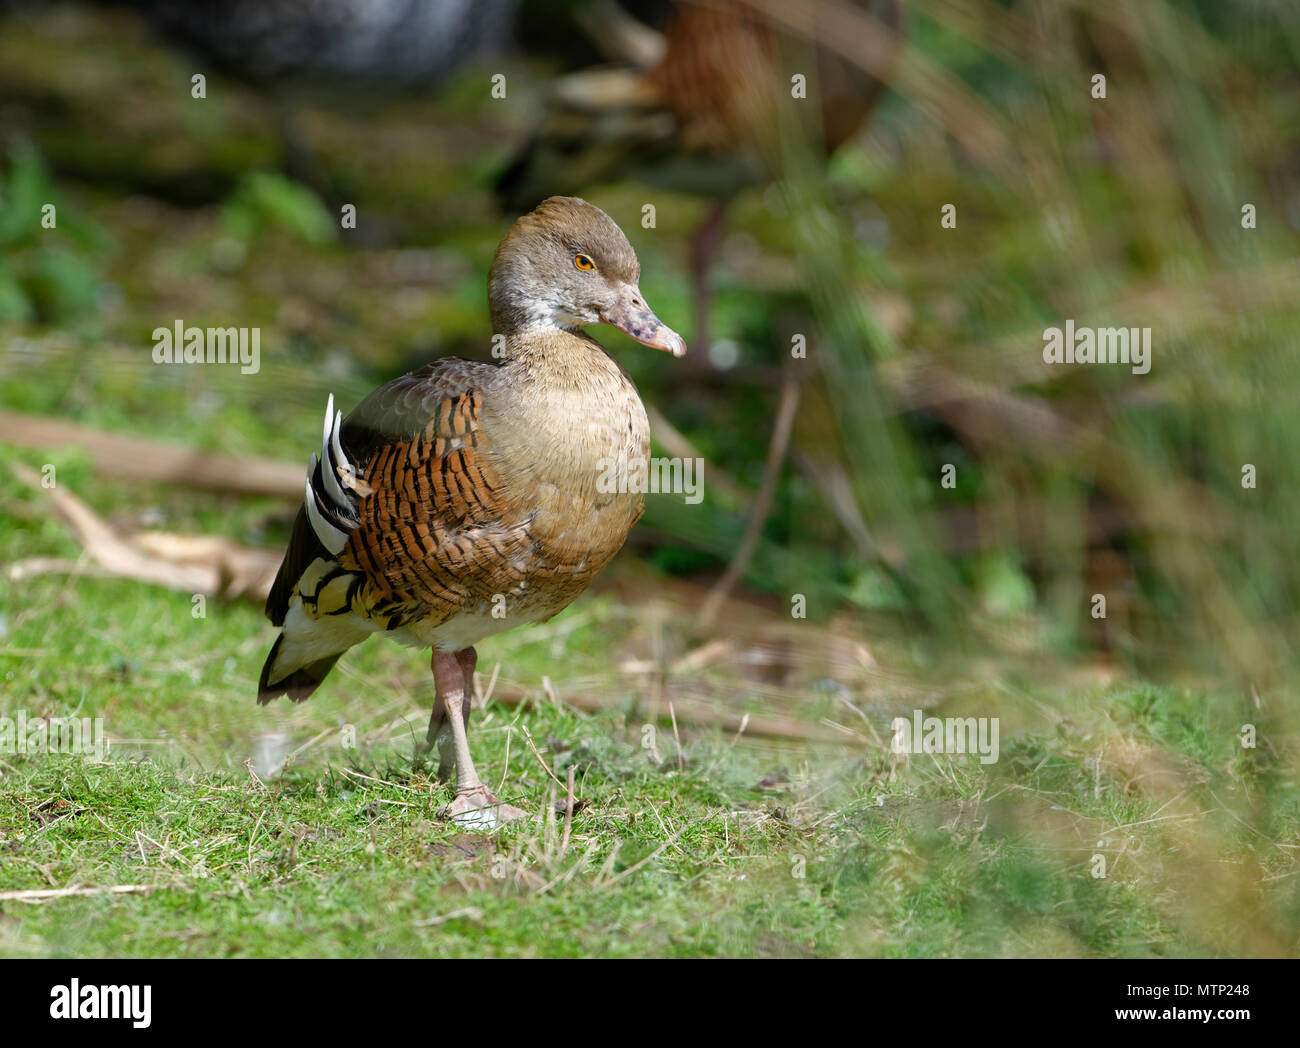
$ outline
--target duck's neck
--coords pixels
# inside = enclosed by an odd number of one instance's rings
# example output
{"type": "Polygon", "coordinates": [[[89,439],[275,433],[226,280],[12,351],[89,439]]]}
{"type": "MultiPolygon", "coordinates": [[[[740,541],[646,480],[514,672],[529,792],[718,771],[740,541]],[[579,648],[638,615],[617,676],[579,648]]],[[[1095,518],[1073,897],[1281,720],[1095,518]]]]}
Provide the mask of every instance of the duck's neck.
{"type": "Polygon", "coordinates": [[[607,389],[611,386],[621,386],[628,381],[621,367],[601,344],[580,330],[539,325],[519,329],[506,335],[504,350],[507,363],[538,380],[579,389],[607,389]]]}

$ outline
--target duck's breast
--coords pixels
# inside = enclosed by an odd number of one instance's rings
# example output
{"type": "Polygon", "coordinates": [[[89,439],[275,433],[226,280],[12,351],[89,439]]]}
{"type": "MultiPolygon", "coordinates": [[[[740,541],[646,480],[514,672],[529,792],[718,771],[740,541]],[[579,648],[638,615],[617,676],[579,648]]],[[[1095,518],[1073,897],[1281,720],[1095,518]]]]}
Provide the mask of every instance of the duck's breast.
{"type": "Polygon", "coordinates": [[[579,593],[619,550],[644,509],[643,485],[636,480],[645,475],[649,454],[649,426],[644,407],[627,375],[602,353],[609,366],[593,367],[570,381],[547,381],[547,376],[527,375],[515,384],[506,409],[496,397],[489,402],[494,462],[505,495],[518,519],[526,520],[539,584],[548,578],[557,589],[579,593]]]}

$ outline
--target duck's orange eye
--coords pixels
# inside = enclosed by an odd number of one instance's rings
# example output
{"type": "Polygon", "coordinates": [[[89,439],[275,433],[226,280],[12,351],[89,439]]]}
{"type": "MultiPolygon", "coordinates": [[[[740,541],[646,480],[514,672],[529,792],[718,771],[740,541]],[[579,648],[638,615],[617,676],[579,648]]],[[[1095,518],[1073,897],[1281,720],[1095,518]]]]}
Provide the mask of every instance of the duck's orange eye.
{"type": "Polygon", "coordinates": [[[589,256],[579,253],[574,258],[574,266],[580,270],[589,271],[595,269],[595,263],[589,256]]]}

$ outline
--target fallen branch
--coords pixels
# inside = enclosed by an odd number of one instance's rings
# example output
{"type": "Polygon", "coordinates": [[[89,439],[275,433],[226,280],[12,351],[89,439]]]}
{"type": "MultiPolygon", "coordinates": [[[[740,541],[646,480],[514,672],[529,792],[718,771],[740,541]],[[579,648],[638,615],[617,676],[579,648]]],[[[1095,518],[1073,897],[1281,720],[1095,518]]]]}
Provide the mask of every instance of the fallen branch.
{"type": "Polygon", "coordinates": [[[211,490],[302,499],[305,465],[249,456],[231,457],[109,432],[64,420],[0,410],[0,441],[28,448],[46,450],[68,446],[82,447],[87,451],[97,472],[131,480],[180,485],[211,490]]]}
{"type": "Polygon", "coordinates": [[[72,888],[6,891],[0,892],[0,901],[39,902],[58,898],[107,894],[125,894],[151,891],[166,886],[145,884],[125,884],[100,887],[84,887],[72,888]]]}
{"type": "MultiPolygon", "coordinates": [[[[852,728],[809,725],[795,719],[746,713],[738,714],[721,712],[696,703],[674,699],[674,711],[678,721],[700,727],[714,727],[729,733],[744,731],[744,735],[813,743],[819,742],[866,746],[871,741],[852,728]]],[[[611,708],[610,702],[591,695],[565,692],[564,704],[586,712],[608,712],[611,708]]],[[[506,686],[498,688],[493,700],[509,707],[522,706],[538,700],[534,692],[506,686]]]]}
{"type": "MultiPolygon", "coordinates": [[[[160,532],[119,533],[64,487],[44,488],[37,473],[19,462],[11,465],[17,479],[47,496],[52,507],[102,573],[148,583],[191,594],[266,597],[280,562],[279,552],[244,547],[221,536],[189,536],[160,532]]],[[[56,571],[81,573],[84,566],[52,558],[34,558],[11,565],[8,573],[13,580],[56,571]]]]}

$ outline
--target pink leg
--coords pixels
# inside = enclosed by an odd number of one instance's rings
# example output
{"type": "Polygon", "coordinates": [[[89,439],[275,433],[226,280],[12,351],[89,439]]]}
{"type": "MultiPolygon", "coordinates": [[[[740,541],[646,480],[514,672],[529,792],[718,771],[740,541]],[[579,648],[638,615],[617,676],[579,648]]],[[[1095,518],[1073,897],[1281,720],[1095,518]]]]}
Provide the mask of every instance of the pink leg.
{"type": "MultiPolygon", "coordinates": [[[[426,743],[422,752],[426,753],[437,744],[440,760],[436,775],[439,780],[448,780],[456,770],[456,757],[452,732],[446,716],[446,706],[439,693],[435,700],[426,737],[426,743]]],[[[455,656],[463,676],[463,698],[461,704],[462,719],[466,730],[470,722],[477,655],[473,647],[457,652],[455,656]]]]}
{"type": "Polygon", "coordinates": [[[470,699],[465,668],[470,667],[469,686],[472,690],[472,669],[475,659],[471,648],[457,654],[434,651],[431,662],[436,688],[435,702],[442,706],[445,729],[440,730],[438,740],[441,751],[443,747],[442,730],[446,730],[451,737],[443,761],[449,756],[454,764],[456,775],[456,798],[439,811],[439,815],[466,826],[479,829],[492,829],[504,822],[527,817],[527,812],[499,801],[479,779],[470,755],[467,736],[467,724],[470,699]]]}

